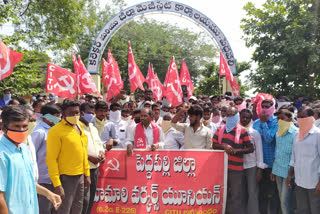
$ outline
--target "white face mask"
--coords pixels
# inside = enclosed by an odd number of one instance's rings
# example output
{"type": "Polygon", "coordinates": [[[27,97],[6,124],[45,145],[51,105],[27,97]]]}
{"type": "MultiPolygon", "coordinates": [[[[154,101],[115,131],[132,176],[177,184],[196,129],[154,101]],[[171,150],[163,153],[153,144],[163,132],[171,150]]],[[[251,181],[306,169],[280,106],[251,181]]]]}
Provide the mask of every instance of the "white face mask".
{"type": "Polygon", "coordinates": [[[110,120],[114,122],[119,122],[119,121],[121,118],[121,111],[119,110],[115,111],[110,111],[110,120]]]}

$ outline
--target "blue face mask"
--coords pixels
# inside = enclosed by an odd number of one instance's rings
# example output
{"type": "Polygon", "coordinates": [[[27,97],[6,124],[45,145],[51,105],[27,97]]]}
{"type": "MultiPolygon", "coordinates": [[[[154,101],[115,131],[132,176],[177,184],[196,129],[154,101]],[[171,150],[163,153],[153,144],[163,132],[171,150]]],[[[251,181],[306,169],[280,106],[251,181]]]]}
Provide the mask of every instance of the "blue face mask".
{"type": "Polygon", "coordinates": [[[226,132],[228,133],[236,127],[236,126],[239,122],[240,118],[239,113],[235,114],[235,115],[231,117],[227,117],[226,120],[226,132]]]}
{"type": "Polygon", "coordinates": [[[9,102],[11,99],[11,94],[4,94],[3,97],[4,101],[9,102]]]}
{"type": "Polygon", "coordinates": [[[83,118],[89,123],[93,123],[94,121],[94,114],[90,114],[84,113],[84,114],[83,118]]]}
{"type": "Polygon", "coordinates": [[[51,122],[53,122],[55,124],[59,123],[61,119],[53,115],[49,114],[45,114],[45,115],[41,117],[44,118],[51,122]]]}
{"type": "Polygon", "coordinates": [[[163,117],[166,112],[162,110],[160,110],[160,117],[163,117]]]}

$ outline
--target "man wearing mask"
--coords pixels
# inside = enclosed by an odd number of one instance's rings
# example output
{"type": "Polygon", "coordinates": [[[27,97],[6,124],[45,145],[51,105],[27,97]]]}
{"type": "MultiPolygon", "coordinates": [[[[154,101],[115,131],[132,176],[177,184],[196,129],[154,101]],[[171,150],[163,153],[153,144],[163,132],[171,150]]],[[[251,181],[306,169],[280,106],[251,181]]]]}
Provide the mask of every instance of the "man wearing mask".
{"type": "Polygon", "coordinates": [[[177,114],[174,117],[171,122],[172,127],[181,132],[184,134],[184,149],[211,149],[212,147],[212,133],[210,129],[205,126],[201,123],[201,119],[203,115],[203,109],[198,105],[193,105],[190,107],[186,104],[184,104],[177,114]],[[188,112],[190,123],[191,124],[185,123],[178,123],[178,122],[185,113],[186,112],[188,112]]]}
{"type": "Polygon", "coordinates": [[[245,175],[245,186],[247,190],[248,196],[245,201],[245,204],[247,204],[247,213],[254,214],[259,214],[259,191],[258,184],[262,177],[262,172],[266,165],[263,162],[263,157],[262,140],[260,135],[257,131],[252,128],[252,121],[253,113],[248,109],[243,109],[240,113],[240,126],[247,131],[251,138],[251,141],[254,147],[254,151],[251,153],[243,155],[244,177],[245,175]]]}
{"type": "Polygon", "coordinates": [[[291,157],[294,137],[297,129],[292,122],[292,113],[286,109],[282,109],[277,112],[278,123],[279,125],[278,131],[276,135],[276,141],[275,158],[272,169],[271,180],[276,182],[280,200],[282,213],[287,214],[294,214],[292,201],[293,199],[293,194],[292,189],[288,189],[285,182],[289,171],[290,165],[289,165],[291,157]]]}
{"type": "Polygon", "coordinates": [[[309,106],[303,106],[298,111],[298,116],[297,120],[299,125],[299,129],[294,138],[292,154],[290,164],[290,169],[286,181],[287,187],[292,188],[291,180],[294,173],[296,187],[295,188],[297,207],[297,213],[302,214],[318,214],[320,209],[320,130],[314,126],[314,112],[309,106]]]}
{"type": "Polygon", "coordinates": [[[80,118],[81,124],[82,122],[84,132],[87,136],[88,140],[87,150],[88,158],[90,169],[90,177],[91,183],[90,188],[86,189],[84,196],[83,208],[82,212],[83,214],[90,213],[93,205],[93,201],[95,196],[97,184],[99,173],[99,169],[98,169],[100,162],[104,162],[105,158],[103,144],[99,136],[97,128],[93,126],[92,122],[94,118],[94,108],[95,106],[91,103],[83,103],[80,107],[81,114],[80,118]]]}
{"type": "Polygon", "coordinates": [[[35,112],[37,123],[40,122],[41,118],[41,108],[45,105],[45,101],[43,100],[39,100],[35,101],[32,105],[32,106],[35,112]]]}
{"type": "MultiPolygon", "coordinates": [[[[31,134],[31,138],[34,144],[36,153],[37,164],[39,172],[39,176],[38,183],[42,186],[50,190],[50,191],[54,191],[54,188],[50,179],[48,172],[48,168],[46,163],[47,145],[47,136],[49,129],[60,121],[60,117],[61,109],[57,105],[53,104],[45,104],[41,109],[42,118],[34,129],[31,134]]],[[[51,213],[53,209],[52,203],[45,197],[39,195],[38,199],[39,205],[39,209],[40,213],[51,213]]]]}
{"type": "Polygon", "coordinates": [[[144,95],[144,100],[141,101],[137,104],[137,108],[141,109],[145,107],[144,106],[145,102],[149,101],[151,106],[154,103],[152,102],[154,98],[153,99],[153,94],[152,90],[148,89],[146,89],[144,95]]]}
{"type": "Polygon", "coordinates": [[[163,117],[162,129],[164,133],[165,141],[164,149],[171,150],[176,150],[183,149],[184,147],[184,137],[183,133],[176,130],[171,126],[171,121],[172,117],[170,113],[166,113],[163,117]]]}
{"type": "Polygon", "coordinates": [[[46,161],[48,168],[49,175],[54,187],[54,192],[61,196],[62,200],[62,204],[57,212],[62,214],[69,213],[72,209],[72,213],[81,213],[83,208],[84,190],[90,187],[90,170],[88,162],[87,149],[87,137],[84,132],[82,124],[79,123],[80,113],[80,103],[69,99],[64,99],[62,106],[62,112],[63,120],[49,130],[47,138],[47,156],[46,161]]]}
{"type": "Polygon", "coordinates": [[[267,99],[262,101],[261,106],[261,112],[258,119],[253,123],[253,128],[258,131],[262,139],[263,151],[264,163],[268,166],[263,171],[263,175],[261,180],[259,184],[259,207],[261,214],[267,214],[268,208],[270,205],[270,214],[278,214],[280,207],[280,202],[277,189],[276,183],[270,180],[275,153],[275,145],[276,143],[275,136],[278,130],[278,124],[277,117],[272,114],[274,114],[275,106],[273,100],[267,99]]]}
{"type": "Polygon", "coordinates": [[[230,214],[240,214],[245,213],[244,193],[243,189],[244,185],[244,179],[243,154],[248,154],[253,152],[254,150],[250,137],[247,131],[241,127],[238,123],[239,123],[240,117],[237,108],[233,107],[228,107],[226,114],[226,125],[221,126],[216,132],[212,139],[212,148],[215,149],[224,150],[228,155],[228,185],[227,210],[226,212],[230,214]]]}
{"type": "Polygon", "coordinates": [[[153,119],[153,114],[152,110],[148,108],[141,109],[140,123],[139,123],[129,131],[128,136],[126,141],[127,151],[127,155],[130,156],[133,154],[133,148],[140,149],[144,149],[154,151],[160,148],[163,148],[164,144],[164,137],[162,129],[152,121],[153,119]]]}
{"type": "Polygon", "coordinates": [[[0,99],[0,105],[2,108],[8,105],[9,105],[9,103],[11,100],[11,93],[10,89],[5,89],[4,92],[3,97],[4,98],[0,99]]]}
{"type": "Polygon", "coordinates": [[[152,105],[152,109],[154,116],[154,120],[157,125],[161,126],[163,118],[160,116],[160,106],[158,104],[154,104],[152,105]]]}
{"type": "Polygon", "coordinates": [[[109,110],[108,105],[107,103],[103,101],[100,101],[95,104],[95,115],[93,123],[94,125],[98,130],[99,135],[101,136],[106,121],[107,113],[109,110]]]}

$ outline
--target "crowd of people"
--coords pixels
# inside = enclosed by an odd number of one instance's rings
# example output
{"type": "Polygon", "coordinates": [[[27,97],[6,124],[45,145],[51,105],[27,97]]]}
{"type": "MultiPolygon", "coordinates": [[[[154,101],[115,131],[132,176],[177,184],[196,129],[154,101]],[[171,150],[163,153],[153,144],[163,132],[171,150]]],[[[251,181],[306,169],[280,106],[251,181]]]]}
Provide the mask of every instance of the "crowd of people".
{"type": "Polygon", "coordinates": [[[193,96],[184,99],[184,103],[174,108],[165,98],[155,103],[151,90],[145,90],[143,98],[126,95],[123,91],[109,102],[104,102],[102,97],[82,96],[78,100],[58,99],[54,94],[46,95],[34,95],[29,104],[22,97],[11,97],[11,91],[6,89],[0,102],[1,126],[2,131],[0,139],[0,213],[91,213],[99,174],[99,165],[105,161],[105,153],[115,148],[125,149],[128,156],[133,155],[135,149],[144,149],[149,151],[164,150],[213,150],[224,150],[228,155],[227,199],[226,214],[294,214],[320,214],[320,101],[312,101],[300,98],[294,102],[283,96],[251,103],[251,98],[233,97],[229,94],[222,96],[193,96]]]}

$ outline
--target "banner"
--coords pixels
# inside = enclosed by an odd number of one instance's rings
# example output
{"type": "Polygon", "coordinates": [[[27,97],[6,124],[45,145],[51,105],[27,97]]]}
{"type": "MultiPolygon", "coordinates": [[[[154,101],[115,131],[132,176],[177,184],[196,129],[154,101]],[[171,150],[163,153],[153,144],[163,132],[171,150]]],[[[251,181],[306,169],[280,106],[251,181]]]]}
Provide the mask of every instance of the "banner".
{"type": "Polygon", "coordinates": [[[24,54],[16,52],[10,49],[0,40],[0,80],[1,80],[11,75],[16,64],[22,60],[24,54]]]}
{"type": "Polygon", "coordinates": [[[224,213],[226,201],[227,161],[227,155],[221,151],[160,151],[154,152],[135,150],[132,156],[128,158],[125,150],[115,150],[113,151],[106,151],[106,161],[99,168],[100,173],[93,207],[90,213],[108,213],[112,214],[123,213],[128,213],[139,214],[146,213],[183,214],[196,213],[203,214],[224,213]]]}

